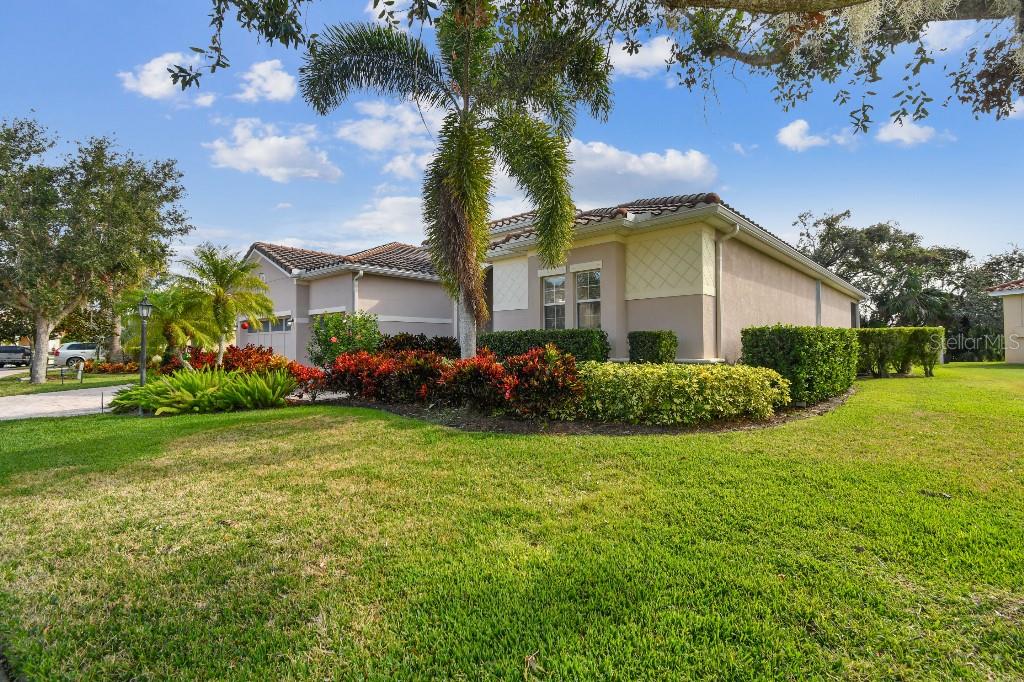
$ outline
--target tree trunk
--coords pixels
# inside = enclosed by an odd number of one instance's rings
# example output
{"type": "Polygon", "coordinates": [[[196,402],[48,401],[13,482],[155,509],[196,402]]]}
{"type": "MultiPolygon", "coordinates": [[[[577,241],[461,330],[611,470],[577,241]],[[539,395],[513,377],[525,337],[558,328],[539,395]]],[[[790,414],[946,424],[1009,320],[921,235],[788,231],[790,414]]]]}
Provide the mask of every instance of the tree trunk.
{"type": "Polygon", "coordinates": [[[124,360],[122,347],[121,343],[122,325],[120,316],[115,312],[113,317],[112,330],[110,341],[110,360],[113,362],[123,362],[124,360]]]}
{"type": "Polygon", "coordinates": [[[477,326],[474,316],[468,310],[464,304],[464,297],[460,297],[457,308],[457,329],[461,358],[470,358],[476,356],[477,352],[476,346],[477,342],[477,326]]]}
{"type": "Polygon", "coordinates": [[[48,342],[54,326],[44,315],[36,314],[35,321],[34,342],[35,346],[32,357],[30,375],[30,383],[35,384],[45,383],[48,358],[48,342]]]}
{"type": "Polygon", "coordinates": [[[226,343],[226,334],[222,332],[219,337],[218,346],[218,350],[216,362],[217,367],[221,367],[223,364],[223,359],[225,351],[226,343]]]}

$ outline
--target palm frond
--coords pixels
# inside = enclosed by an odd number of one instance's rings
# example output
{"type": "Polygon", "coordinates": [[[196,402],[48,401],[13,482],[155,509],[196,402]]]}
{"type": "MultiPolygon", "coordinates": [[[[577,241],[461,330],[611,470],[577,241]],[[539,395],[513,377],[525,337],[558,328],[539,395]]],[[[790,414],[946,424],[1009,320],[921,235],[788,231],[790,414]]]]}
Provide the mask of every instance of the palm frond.
{"type": "Polygon", "coordinates": [[[329,27],[306,54],[304,66],[300,70],[303,97],[323,116],[344,102],[353,91],[366,90],[383,95],[414,99],[427,105],[439,107],[451,102],[451,95],[445,84],[446,80],[442,64],[433,56],[419,39],[391,28],[363,22],[341,24],[329,27]]]}
{"type": "Polygon", "coordinates": [[[466,308],[480,321],[486,321],[487,313],[484,297],[482,265],[487,249],[489,201],[494,161],[490,140],[472,113],[451,113],[445,120],[440,133],[438,154],[428,167],[423,184],[424,202],[424,219],[430,251],[442,283],[449,292],[463,301],[466,308]]]}
{"type": "Polygon", "coordinates": [[[564,261],[566,251],[572,244],[575,213],[569,180],[571,162],[565,138],[546,123],[520,111],[502,111],[495,117],[489,129],[496,155],[536,209],[535,227],[537,231],[539,257],[548,266],[554,266],[564,261]]]}

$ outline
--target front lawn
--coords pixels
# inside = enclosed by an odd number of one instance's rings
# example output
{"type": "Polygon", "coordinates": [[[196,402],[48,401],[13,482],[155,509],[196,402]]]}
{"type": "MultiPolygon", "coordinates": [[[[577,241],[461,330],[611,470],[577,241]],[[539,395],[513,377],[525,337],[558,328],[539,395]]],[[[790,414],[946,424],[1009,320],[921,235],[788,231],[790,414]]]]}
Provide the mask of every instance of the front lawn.
{"type": "Polygon", "coordinates": [[[1020,678],[1024,672],[1024,368],[976,365],[939,368],[935,379],[864,380],[847,404],[830,414],[757,431],[673,436],[534,436],[463,433],[372,410],[321,406],[262,412],[150,419],[106,415],[0,425],[0,647],[16,674],[29,678],[406,679],[785,678],[1020,678]]]}
{"type": "Polygon", "coordinates": [[[0,397],[18,395],[80,389],[85,388],[97,388],[107,386],[114,386],[138,383],[138,373],[128,374],[84,374],[82,384],[77,379],[75,373],[69,372],[62,384],[59,374],[51,371],[48,375],[46,383],[34,385],[26,381],[21,381],[19,377],[28,377],[27,370],[24,375],[0,377],[0,397]]]}

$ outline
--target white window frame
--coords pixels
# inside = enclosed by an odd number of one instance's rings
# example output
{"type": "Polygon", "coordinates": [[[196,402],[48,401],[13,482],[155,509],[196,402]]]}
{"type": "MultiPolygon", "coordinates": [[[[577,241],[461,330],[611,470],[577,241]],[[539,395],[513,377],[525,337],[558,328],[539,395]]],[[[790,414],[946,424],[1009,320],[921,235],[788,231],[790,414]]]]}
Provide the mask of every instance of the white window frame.
{"type": "Polygon", "coordinates": [[[568,278],[564,273],[543,277],[541,281],[542,317],[543,329],[565,329],[567,292],[566,287],[568,278]],[[547,281],[562,278],[562,298],[561,302],[557,302],[547,303],[545,295],[545,290],[547,281]],[[547,310],[549,308],[562,307],[562,327],[555,326],[549,327],[548,322],[547,310]]]}
{"type": "Polygon", "coordinates": [[[597,327],[587,327],[592,328],[601,329],[601,316],[600,312],[601,300],[601,286],[600,275],[601,271],[598,267],[593,269],[581,270],[574,273],[574,292],[576,295],[576,313],[575,320],[576,328],[582,328],[579,323],[583,316],[579,313],[581,304],[598,303],[598,323],[597,327]],[[579,298],[579,281],[581,276],[589,275],[592,273],[598,273],[598,281],[597,285],[599,290],[597,298],[579,298]]]}

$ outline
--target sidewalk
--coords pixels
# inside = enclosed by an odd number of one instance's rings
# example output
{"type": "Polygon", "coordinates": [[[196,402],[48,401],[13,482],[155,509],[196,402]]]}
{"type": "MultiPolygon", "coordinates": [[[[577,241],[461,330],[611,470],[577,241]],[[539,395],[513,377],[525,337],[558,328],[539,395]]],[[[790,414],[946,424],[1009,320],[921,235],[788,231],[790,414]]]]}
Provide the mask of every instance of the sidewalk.
{"type": "Polygon", "coordinates": [[[108,410],[109,403],[115,393],[128,385],[122,385],[23,395],[0,397],[0,420],[6,420],[41,417],[58,417],[97,413],[108,410]]]}

